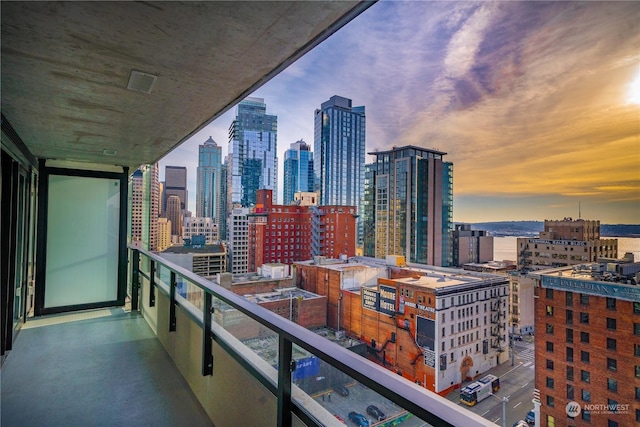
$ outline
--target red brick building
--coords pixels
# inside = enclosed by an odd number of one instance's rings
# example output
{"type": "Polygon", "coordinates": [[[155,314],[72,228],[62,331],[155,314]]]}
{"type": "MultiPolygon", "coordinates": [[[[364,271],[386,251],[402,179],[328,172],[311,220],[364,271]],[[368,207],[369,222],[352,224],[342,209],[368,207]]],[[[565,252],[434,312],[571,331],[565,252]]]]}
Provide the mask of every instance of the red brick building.
{"type": "Polygon", "coordinates": [[[358,258],[349,261],[322,260],[294,263],[294,283],[299,287],[327,297],[327,325],[368,344],[366,356],[411,381],[415,382],[430,390],[445,395],[464,380],[477,377],[507,359],[506,311],[507,307],[507,278],[498,276],[478,275],[471,272],[461,275],[455,270],[412,269],[388,266],[382,261],[376,260],[370,264],[360,263],[358,258]]]}
{"type": "Polygon", "coordinates": [[[607,265],[591,264],[579,267],[566,267],[530,274],[536,280],[535,317],[535,386],[540,399],[533,402],[542,427],[583,426],[587,425],[617,427],[640,425],[640,288],[633,277],[640,269],[640,263],[626,265],[631,269],[631,275],[622,277],[613,273],[614,268],[607,265]],[[577,410],[574,417],[569,417],[567,411],[569,407],[577,410]]]}
{"type": "Polygon", "coordinates": [[[255,271],[265,263],[279,263],[290,264],[295,261],[311,259],[310,213],[308,207],[291,205],[275,205],[272,196],[272,190],[261,189],[256,192],[256,205],[250,217],[249,224],[249,271],[255,271]]]}
{"type": "MultiPolygon", "coordinates": [[[[234,275],[226,272],[218,276],[216,280],[217,284],[269,310],[306,328],[326,327],[327,297],[293,287],[291,276],[277,278],[272,276],[264,276],[253,273],[234,275]]],[[[214,303],[215,307],[214,314],[215,322],[221,325],[229,332],[237,338],[242,340],[271,335],[273,331],[254,321],[244,314],[221,301],[216,299],[214,303]]],[[[198,300],[190,299],[198,308],[202,308],[201,293],[193,292],[198,300]]],[[[284,268],[288,271],[288,266],[276,265],[271,269],[284,268]]]]}
{"type": "Polygon", "coordinates": [[[250,216],[249,225],[249,256],[248,267],[249,271],[255,271],[265,263],[279,263],[290,264],[294,262],[308,260],[315,256],[337,257],[341,256],[354,257],[357,236],[355,207],[345,206],[313,206],[277,205],[273,203],[272,190],[262,189],[256,193],[256,205],[250,216]]]}

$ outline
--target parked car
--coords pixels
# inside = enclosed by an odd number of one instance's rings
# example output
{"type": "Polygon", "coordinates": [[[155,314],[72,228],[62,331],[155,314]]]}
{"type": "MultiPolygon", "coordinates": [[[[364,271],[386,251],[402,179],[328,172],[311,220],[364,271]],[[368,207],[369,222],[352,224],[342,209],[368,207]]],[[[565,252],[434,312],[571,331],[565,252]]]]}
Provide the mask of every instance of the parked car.
{"type": "Polygon", "coordinates": [[[528,423],[527,422],[523,420],[520,420],[513,424],[513,427],[529,427],[528,423]]]}
{"type": "Polygon", "coordinates": [[[355,424],[359,427],[368,427],[370,426],[369,421],[363,414],[357,413],[353,411],[348,414],[349,419],[355,424]]]}
{"type": "Polygon", "coordinates": [[[525,418],[526,423],[531,424],[535,423],[535,414],[533,410],[532,410],[528,412],[525,418]]]}
{"type": "Polygon", "coordinates": [[[349,391],[345,386],[339,385],[334,387],[335,392],[345,397],[349,395],[349,391]]]}
{"type": "Polygon", "coordinates": [[[386,416],[377,406],[373,405],[369,405],[367,408],[367,413],[377,420],[379,421],[383,420],[387,417],[386,416]]]}
{"type": "Polygon", "coordinates": [[[338,414],[334,414],[334,417],[343,424],[347,425],[346,424],[346,423],[344,419],[340,416],[338,414]]]}

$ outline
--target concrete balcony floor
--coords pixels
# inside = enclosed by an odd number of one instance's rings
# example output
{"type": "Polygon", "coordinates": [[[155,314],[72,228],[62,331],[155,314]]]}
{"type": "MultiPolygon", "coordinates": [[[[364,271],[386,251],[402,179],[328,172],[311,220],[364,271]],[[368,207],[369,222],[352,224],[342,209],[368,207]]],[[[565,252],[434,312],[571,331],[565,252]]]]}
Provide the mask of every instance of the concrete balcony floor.
{"type": "Polygon", "coordinates": [[[58,316],[51,316],[29,321],[20,332],[1,369],[1,414],[0,423],[3,427],[80,426],[211,426],[211,422],[157,338],[144,319],[136,313],[126,313],[120,308],[58,316]]]}

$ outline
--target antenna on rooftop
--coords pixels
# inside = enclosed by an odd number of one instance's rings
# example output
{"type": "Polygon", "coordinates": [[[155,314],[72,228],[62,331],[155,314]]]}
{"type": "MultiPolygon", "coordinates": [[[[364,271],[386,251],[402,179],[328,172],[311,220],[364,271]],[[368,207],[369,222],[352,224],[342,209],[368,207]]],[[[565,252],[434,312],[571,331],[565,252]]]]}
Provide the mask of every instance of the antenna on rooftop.
{"type": "Polygon", "coordinates": [[[579,219],[581,219],[581,203],[579,200],[579,219]]]}

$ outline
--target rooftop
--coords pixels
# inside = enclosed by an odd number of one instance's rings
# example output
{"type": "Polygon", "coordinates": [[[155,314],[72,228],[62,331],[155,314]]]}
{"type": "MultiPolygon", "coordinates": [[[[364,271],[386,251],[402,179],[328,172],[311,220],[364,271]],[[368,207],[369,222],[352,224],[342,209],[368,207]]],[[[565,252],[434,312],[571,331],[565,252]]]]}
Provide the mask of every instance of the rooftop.
{"type": "Polygon", "coordinates": [[[255,294],[245,295],[243,296],[251,302],[258,303],[276,301],[280,300],[299,299],[307,300],[308,299],[318,298],[319,295],[294,287],[289,287],[287,288],[281,288],[275,289],[272,292],[255,294]]]}
{"type": "Polygon", "coordinates": [[[190,253],[199,254],[210,254],[214,253],[216,254],[220,253],[224,254],[225,252],[224,248],[220,245],[206,245],[204,246],[172,246],[168,248],[160,254],[164,253],[181,254],[192,254],[190,253]]]}

